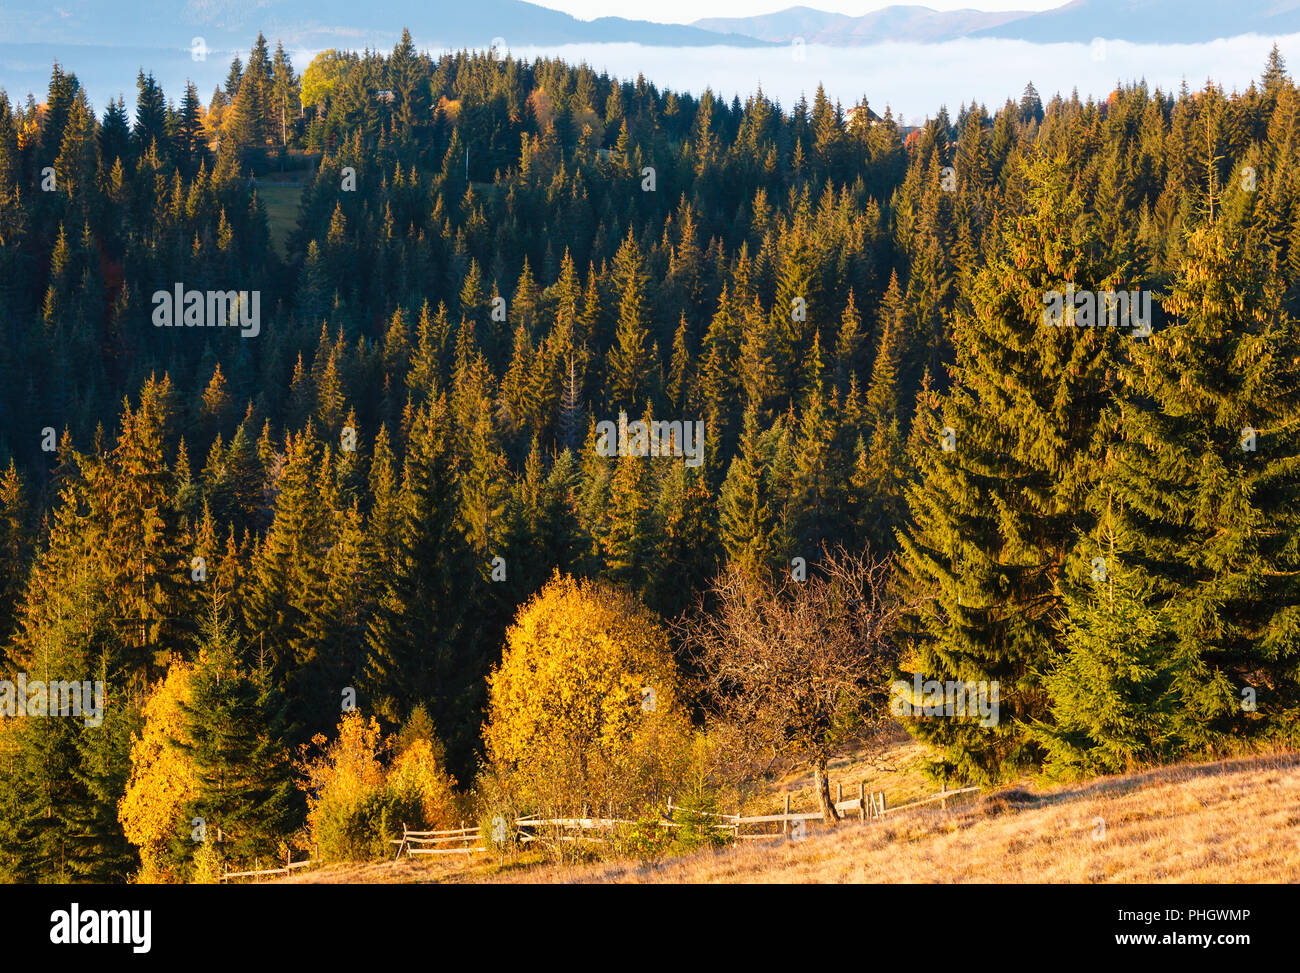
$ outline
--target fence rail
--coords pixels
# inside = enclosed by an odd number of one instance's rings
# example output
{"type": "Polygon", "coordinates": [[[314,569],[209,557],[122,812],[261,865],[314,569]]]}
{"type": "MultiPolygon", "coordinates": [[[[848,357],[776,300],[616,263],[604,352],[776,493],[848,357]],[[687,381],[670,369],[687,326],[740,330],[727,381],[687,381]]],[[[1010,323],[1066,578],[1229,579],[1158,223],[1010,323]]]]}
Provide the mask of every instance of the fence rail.
{"type": "MultiPolygon", "coordinates": [[[[798,833],[809,822],[821,821],[821,811],[800,812],[790,811],[790,796],[786,793],[784,813],[747,816],[694,810],[677,804],[670,797],[657,826],[670,830],[685,826],[674,815],[685,814],[717,820],[704,826],[729,834],[736,841],[769,840],[790,836],[792,830],[798,833]],[[770,825],[780,825],[779,830],[769,830],[770,825]],[[762,827],[756,834],[752,829],[762,827]]],[[[549,818],[532,815],[516,818],[513,829],[521,845],[539,841],[603,843],[608,841],[616,827],[638,823],[629,819],[606,817],[588,817],[585,808],[581,817],[549,818]],[[554,829],[558,834],[539,834],[537,829],[554,829]]],[[[446,854],[470,856],[489,851],[477,826],[466,826],[463,821],[460,829],[412,830],[403,825],[402,838],[390,839],[390,843],[398,846],[395,858],[446,854]]],[[[867,792],[865,782],[859,781],[857,797],[845,799],[843,783],[837,784],[835,812],[856,812],[860,820],[879,819],[890,814],[939,802],[946,808],[948,799],[979,791],[978,787],[968,787],[940,793],[901,805],[887,806],[883,791],[867,792]]],[[[312,858],[297,862],[287,859],[284,867],[223,873],[218,880],[223,884],[237,879],[283,876],[319,863],[318,849],[314,848],[312,858]]]]}
{"type": "Polygon", "coordinates": [[[479,828],[475,827],[466,827],[462,821],[462,827],[457,829],[415,831],[407,829],[404,823],[402,839],[391,839],[390,843],[399,845],[395,858],[399,860],[404,849],[409,857],[416,855],[451,854],[462,854],[469,855],[476,851],[486,851],[481,844],[471,847],[480,840],[479,828]],[[459,844],[461,847],[439,847],[437,846],[459,844]]]}
{"type": "Polygon", "coordinates": [[[946,801],[955,796],[977,792],[981,789],[976,785],[951,791],[944,791],[938,794],[901,805],[886,809],[881,813],[890,813],[942,801],[946,808],[946,801]]]}
{"type": "Polygon", "coordinates": [[[225,872],[218,879],[219,884],[225,884],[232,879],[245,878],[257,878],[263,876],[286,876],[296,870],[320,863],[318,850],[314,845],[313,850],[313,857],[297,862],[291,861],[291,854],[287,856],[286,865],[280,868],[254,870],[235,872],[225,872]]]}
{"type": "MultiPolygon", "coordinates": [[[[676,816],[687,814],[715,820],[702,826],[728,834],[736,841],[771,840],[802,833],[808,822],[820,822],[824,816],[820,810],[804,812],[791,811],[789,793],[786,793],[784,814],[745,815],[698,811],[676,804],[669,798],[657,826],[669,830],[685,826],[676,816]]],[[[516,818],[513,824],[515,837],[521,845],[536,842],[608,842],[615,828],[639,822],[612,816],[605,817],[588,816],[585,808],[579,817],[552,818],[530,815],[516,818]],[[539,833],[542,828],[554,833],[539,833]]],[[[462,824],[462,828],[418,831],[403,827],[402,837],[389,840],[397,846],[396,861],[405,852],[407,856],[449,854],[469,856],[489,850],[478,828],[462,824]]],[[[949,790],[901,805],[888,806],[883,791],[867,792],[865,781],[859,781],[857,797],[845,799],[843,783],[838,784],[834,804],[836,813],[856,812],[860,821],[880,819],[887,815],[940,802],[945,809],[949,799],[978,791],[978,786],[949,790]]]]}

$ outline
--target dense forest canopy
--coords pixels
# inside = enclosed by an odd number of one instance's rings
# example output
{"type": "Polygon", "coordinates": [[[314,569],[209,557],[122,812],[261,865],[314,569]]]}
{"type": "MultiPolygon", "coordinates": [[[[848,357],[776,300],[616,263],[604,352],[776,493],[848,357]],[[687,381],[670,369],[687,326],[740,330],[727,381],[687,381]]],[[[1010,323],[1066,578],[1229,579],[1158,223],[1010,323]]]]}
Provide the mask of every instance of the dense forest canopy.
{"type": "Polygon", "coordinates": [[[910,607],[897,634],[906,678],[1001,682],[1001,721],[917,720],[911,729],[945,753],[937,773],[986,781],[1027,767],[1086,772],[1292,734],[1300,711],[1300,348],[1293,316],[1300,291],[1300,97],[1277,51],[1246,93],[1120,85],[1104,103],[1026,92],[992,112],[975,103],[906,131],[863,101],[848,109],[819,91],[787,109],[756,91],[743,103],[667,91],[557,61],[418,53],[406,35],[390,54],[325,52],[301,72],[261,37],[205,107],[195,89],[167,94],[142,70],[133,113],[121,99],[96,112],[70,70],[56,64],[44,103],[0,101],[0,665],[33,679],[103,680],[109,693],[102,727],[61,720],[0,720],[0,864],[8,878],[124,878],[140,861],[118,818],[152,697],[177,665],[197,673],[156,718],[186,721],[200,784],[178,830],[229,767],[245,767],[230,820],[288,831],[307,813],[285,789],[288,751],[334,729],[348,692],[387,729],[425,712],[454,779],[472,783],[480,762],[488,686],[512,617],[557,572],[617,585],[668,621],[693,604],[727,562],[754,576],[816,565],[826,544],[897,556],[896,586],[910,607]],[[704,423],[704,462],[601,455],[596,424],[626,418],[704,423]],[[1067,288],[1155,296],[1151,329],[1043,325],[1044,295],[1067,288]],[[257,295],[257,332],[184,319],[186,292],[257,295]],[[279,228],[266,200],[287,187],[301,194],[296,219],[279,228]],[[176,294],[173,327],[158,327],[159,293],[176,294]]]}

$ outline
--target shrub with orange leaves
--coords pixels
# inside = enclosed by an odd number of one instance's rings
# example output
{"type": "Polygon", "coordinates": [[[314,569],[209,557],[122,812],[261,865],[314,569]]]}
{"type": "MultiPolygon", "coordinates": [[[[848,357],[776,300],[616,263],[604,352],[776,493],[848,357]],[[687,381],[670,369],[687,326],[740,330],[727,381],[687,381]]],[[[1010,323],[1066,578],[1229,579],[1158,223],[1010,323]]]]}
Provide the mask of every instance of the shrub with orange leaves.
{"type": "Polygon", "coordinates": [[[378,722],[355,711],[343,714],[335,740],[331,743],[320,733],[311,742],[317,756],[303,758],[299,764],[308,798],[308,828],[325,861],[364,860],[386,857],[389,840],[398,835],[403,824],[416,830],[448,827],[456,818],[455,781],[441,767],[436,741],[422,735],[396,741],[402,746],[388,767],[381,758],[393,741],[384,741],[378,722]]]}
{"type": "Polygon", "coordinates": [[[387,780],[388,787],[399,797],[401,803],[413,802],[419,805],[423,824],[428,828],[452,827],[457,814],[457,805],[453,789],[455,781],[440,764],[430,740],[417,739],[396,756],[387,780]]]}

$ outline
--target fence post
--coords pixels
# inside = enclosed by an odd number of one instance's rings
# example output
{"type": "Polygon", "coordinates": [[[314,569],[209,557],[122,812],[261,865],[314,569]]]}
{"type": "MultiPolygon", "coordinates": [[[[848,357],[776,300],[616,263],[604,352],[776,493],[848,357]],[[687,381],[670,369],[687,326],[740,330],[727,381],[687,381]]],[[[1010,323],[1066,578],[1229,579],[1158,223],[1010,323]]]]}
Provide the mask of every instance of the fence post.
{"type": "Polygon", "coordinates": [[[842,781],[837,783],[837,797],[836,801],[837,805],[843,802],[843,785],[842,781]]]}
{"type": "Polygon", "coordinates": [[[866,818],[866,802],[865,781],[860,779],[859,786],[859,820],[863,822],[866,818]]]}
{"type": "MultiPolygon", "coordinates": [[[[784,813],[787,817],[790,813],[790,796],[787,791],[784,798],[784,813]]],[[[788,819],[782,819],[782,836],[788,833],[789,822],[788,819]]]]}
{"type": "MultiPolygon", "coordinates": [[[[947,790],[946,780],[941,782],[941,794],[946,794],[947,790]]],[[[946,810],[946,796],[941,799],[941,810],[946,810]]]]}

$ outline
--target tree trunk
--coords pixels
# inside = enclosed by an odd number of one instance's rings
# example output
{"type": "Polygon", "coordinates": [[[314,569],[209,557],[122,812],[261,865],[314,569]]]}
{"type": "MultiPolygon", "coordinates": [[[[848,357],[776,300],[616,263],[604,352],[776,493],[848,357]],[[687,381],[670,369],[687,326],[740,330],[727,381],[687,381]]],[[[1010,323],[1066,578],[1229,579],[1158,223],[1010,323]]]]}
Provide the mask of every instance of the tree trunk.
{"type": "Polygon", "coordinates": [[[828,825],[834,825],[839,818],[831,800],[827,770],[827,759],[823,756],[818,756],[814,765],[814,782],[820,809],[824,823],[828,825]]]}

